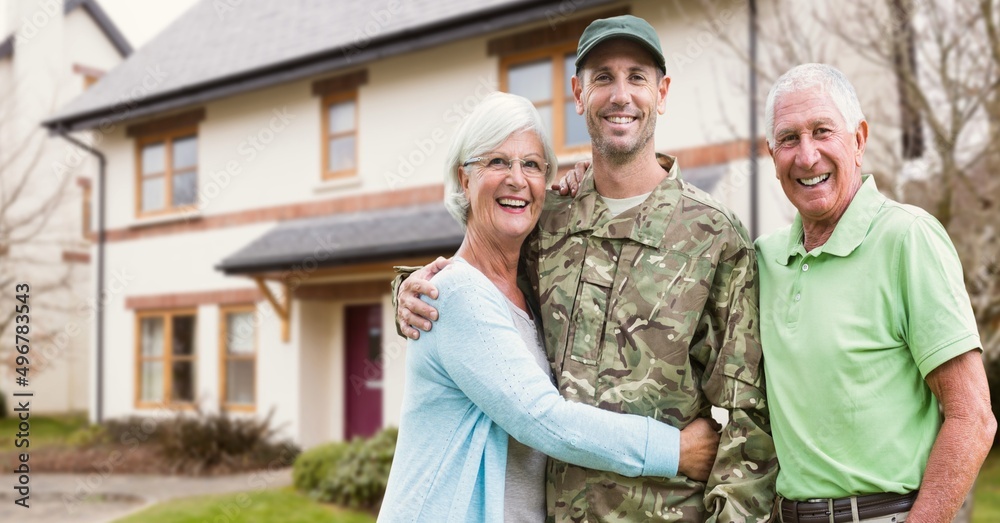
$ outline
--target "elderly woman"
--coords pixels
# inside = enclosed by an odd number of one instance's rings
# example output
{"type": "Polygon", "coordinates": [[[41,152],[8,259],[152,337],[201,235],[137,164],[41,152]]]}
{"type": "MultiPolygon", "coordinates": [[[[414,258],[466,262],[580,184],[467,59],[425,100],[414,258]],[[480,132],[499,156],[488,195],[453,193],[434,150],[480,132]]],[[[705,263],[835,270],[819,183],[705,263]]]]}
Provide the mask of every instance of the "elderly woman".
{"type": "MultiPolygon", "coordinates": [[[[564,400],[553,385],[539,332],[538,319],[517,287],[516,275],[521,245],[535,226],[543,206],[546,186],[555,175],[556,159],[538,112],[527,99],[497,92],[481,102],[460,127],[447,157],[446,206],[467,231],[453,262],[432,279],[440,294],[434,305],[441,315],[433,330],[409,342],[403,407],[398,443],[379,522],[411,521],[446,522],[545,521],[544,481],[546,455],[586,467],[611,471],[628,476],[673,476],[678,471],[678,429],[642,416],[619,414],[564,400]]],[[[700,437],[698,443],[712,450],[718,439],[700,437]]],[[[708,468],[715,452],[703,452],[708,468]]]]}

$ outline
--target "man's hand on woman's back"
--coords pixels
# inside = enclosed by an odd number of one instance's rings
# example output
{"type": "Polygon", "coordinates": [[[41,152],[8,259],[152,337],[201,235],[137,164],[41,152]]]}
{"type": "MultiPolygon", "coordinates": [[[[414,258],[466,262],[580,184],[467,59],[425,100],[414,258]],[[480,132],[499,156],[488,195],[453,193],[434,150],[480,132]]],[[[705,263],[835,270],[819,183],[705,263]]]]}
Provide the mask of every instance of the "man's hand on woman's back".
{"type": "Polygon", "coordinates": [[[431,278],[452,262],[449,258],[438,257],[435,261],[412,273],[402,282],[397,290],[397,301],[396,320],[404,336],[414,340],[418,339],[420,330],[431,331],[431,322],[437,320],[437,310],[420,299],[420,295],[427,295],[434,299],[438,297],[437,288],[430,282],[431,278]]]}

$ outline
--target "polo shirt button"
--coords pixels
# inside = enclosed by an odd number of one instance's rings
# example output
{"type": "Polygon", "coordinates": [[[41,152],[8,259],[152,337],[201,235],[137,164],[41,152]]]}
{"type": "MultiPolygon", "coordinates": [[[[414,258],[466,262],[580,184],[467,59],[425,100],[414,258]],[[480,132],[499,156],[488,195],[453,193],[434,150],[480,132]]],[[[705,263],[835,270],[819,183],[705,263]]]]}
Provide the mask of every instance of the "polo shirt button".
{"type": "Polygon", "coordinates": [[[809,267],[809,265],[807,264],[803,264],[802,269],[804,271],[808,271],[809,267]]]}
{"type": "Polygon", "coordinates": [[[799,293],[798,292],[795,296],[795,301],[800,301],[801,297],[801,294],[799,293]]]}

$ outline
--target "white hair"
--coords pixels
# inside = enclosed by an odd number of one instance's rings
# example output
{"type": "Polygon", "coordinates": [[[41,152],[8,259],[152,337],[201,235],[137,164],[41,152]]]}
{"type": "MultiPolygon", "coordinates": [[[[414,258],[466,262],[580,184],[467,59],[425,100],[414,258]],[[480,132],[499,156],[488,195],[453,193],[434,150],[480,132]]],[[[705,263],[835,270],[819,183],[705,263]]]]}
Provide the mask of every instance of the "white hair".
{"type": "Polygon", "coordinates": [[[466,160],[492,151],[504,143],[513,134],[524,131],[532,131],[537,135],[542,144],[548,168],[545,176],[547,185],[552,182],[558,167],[558,161],[544,123],[537,110],[530,101],[521,96],[495,91],[482,100],[465,119],[457,130],[446,157],[445,189],[444,202],[447,209],[462,226],[466,226],[470,202],[466,197],[459,176],[459,169],[466,160]]]}
{"type": "Polygon", "coordinates": [[[778,78],[768,94],[765,107],[765,131],[767,143],[774,146],[774,109],[778,98],[786,94],[818,89],[827,94],[837,108],[850,132],[854,133],[864,117],[855,89],[843,73],[829,65],[817,63],[808,63],[794,67],[778,78]]]}

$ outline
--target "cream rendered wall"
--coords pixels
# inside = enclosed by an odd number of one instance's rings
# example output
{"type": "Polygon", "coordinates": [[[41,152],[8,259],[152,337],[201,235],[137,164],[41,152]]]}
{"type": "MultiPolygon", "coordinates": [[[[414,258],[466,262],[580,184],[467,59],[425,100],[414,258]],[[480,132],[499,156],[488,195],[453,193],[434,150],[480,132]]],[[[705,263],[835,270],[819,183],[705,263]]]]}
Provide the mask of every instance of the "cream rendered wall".
{"type": "Polygon", "coordinates": [[[444,159],[458,124],[482,99],[499,86],[497,57],[486,56],[487,37],[481,37],[383,60],[369,66],[370,83],[364,91],[362,101],[369,110],[363,114],[361,156],[368,164],[363,167],[363,178],[377,190],[405,189],[414,186],[439,184],[443,182],[444,159]]]}
{"type": "Polygon", "coordinates": [[[220,353],[222,349],[219,345],[220,327],[220,309],[214,304],[198,306],[197,310],[196,331],[196,340],[195,400],[204,412],[215,412],[219,411],[220,388],[219,379],[220,353]]]}
{"type": "MultiPolygon", "coordinates": [[[[135,224],[135,182],[134,178],[135,148],[133,140],[125,137],[124,125],[118,125],[107,132],[100,134],[100,142],[95,145],[106,157],[105,226],[107,230],[121,229],[135,224]]],[[[97,196],[99,189],[99,180],[95,178],[93,187],[94,193],[95,217],[97,213],[97,196]]]]}
{"type": "Polygon", "coordinates": [[[122,61],[121,55],[89,14],[82,8],[77,8],[64,17],[64,30],[66,35],[64,52],[71,66],[77,64],[105,71],[110,70],[122,61]]]}
{"type": "Polygon", "coordinates": [[[344,302],[340,301],[332,301],[327,311],[331,314],[327,319],[332,331],[328,364],[328,375],[330,396],[327,405],[329,409],[329,415],[326,436],[326,441],[339,441],[343,439],[346,432],[345,422],[346,412],[343,397],[347,382],[346,369],[345,328],[344,302]]]}
{"type": "MultiPolygon", "coordinates": [[[[656,140],[658,150],[673,150],[729,141],[738,138],[747,138],[747,97],[744,90],[747,68],[718,37],[705,29],[703,17],[687,2],[654,2],[646,0],[633,3],[633,14],[649,20],[660,36],[666,63],[667,74],[671,79],[664,115],[658,118],[656,140]]],[[[745,34],[746,18],[746,6],[739,6],[737,10],[725,18],[727,30],[738,41],[746,41],[738,34],[745,34]]]]}
{"type": "Polygon", "coordinates": [[[304,335],[302,321],[303,308],[293,304],[290,320],[291,324],[290,341],[286,343],[281,340],[281,322],[268,303],[259,303],[257,309],[262,318],[258,325],[257,394],[257,416],[265,416],[273,410],[272,426],[279,428],[281,437],[297,441],[301,434],[298,410],[302,397],[296,382],[301,365],[300,341],[304,335]]]}
{"type": "Polygon", "coordinates": [[[333,416],[337,410],[334,406],[341,396],[340,388],[334,388],[335,380],[330,378],[336,375],[334,361],[338,354],[334,349],[336,332],[334,326],[335,306],[329,301],[298,301],[294,304],[300,308],[302,338],[298,349],[301,353],[297,384],[293,385],[299,389],[300,400],[297,411],[300,429],[299,440],[302,448],[309,448],[323,442],[340,439],[340,435],[331,434],[330,429],[333,416]]]}
{"type": "Polygon", "coordinates": [[[9,86],[13,85],[13,64],[11,56],[6,58],[0,59],[0,86],[9,86]]]}
{"type": "Polygon", "coordinates": [[[198,126],[199,166],[199,200],[204,214],[209,215],[270,206],[292,204],[317,199],[313,189],[320,181],[319,129],[320,125],[319,101],[310,95],[310,82],[301,81],[210,103],[206,107],[206,118],[198,126]]]}

